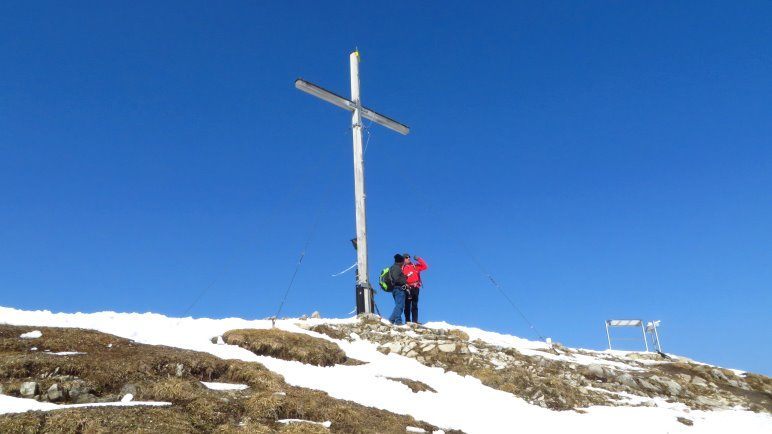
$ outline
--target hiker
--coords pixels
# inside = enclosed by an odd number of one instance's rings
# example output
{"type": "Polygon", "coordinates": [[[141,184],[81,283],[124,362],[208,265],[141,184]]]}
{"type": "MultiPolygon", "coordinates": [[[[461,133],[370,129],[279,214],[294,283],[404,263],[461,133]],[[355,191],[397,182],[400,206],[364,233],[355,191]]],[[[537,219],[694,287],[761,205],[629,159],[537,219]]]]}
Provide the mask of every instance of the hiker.
{"type": "Polygon", "coordinates": [[[420,273],[429,267],[424,260],[418,256],[414,256],[415,264],[411,260],[411,256],[407,253],[403,253],[404,263],[402,270],[406,277],[407,289],[405,305],[404,310],[406,322],[418,323],[418,304],[419,294],[422,282],[420,273]]]}
{"type": "Polygon", "coordinates": [[[389,319],[390,322],[395,325],[402,325],[402,316],[405,305],[405,300],[406,294],[405,287],[407,284],[407,279],[402,269],[404,264],[404,257],[399,254],[394,254],[394,263],[389,269],[389,277],[393,287],[392,293],[395,303],[394,309],[389,319]]]}

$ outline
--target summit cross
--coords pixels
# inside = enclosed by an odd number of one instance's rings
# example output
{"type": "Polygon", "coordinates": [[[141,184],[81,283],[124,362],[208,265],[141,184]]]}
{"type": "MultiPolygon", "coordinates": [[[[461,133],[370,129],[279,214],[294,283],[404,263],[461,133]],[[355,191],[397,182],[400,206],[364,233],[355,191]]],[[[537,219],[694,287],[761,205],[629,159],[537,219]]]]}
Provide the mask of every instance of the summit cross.
{"type": "Polygon", "coordinates": [[[352,112],[353,157],[354,167],[355,195],[357,270],[356,300],[357,308],[357,313],[373,313],[372,287],[369,281],[366,218],[366,199],[364,177],[364,167],[362,143],[362,117],[404,135],[409,133],[408,127],[390,118],[365,107],[361,104],[360,93],[359,66],[360,60],[359,52],[355,51],[350,54],[350,69],[351,99],[347,99],[316,85],[302,79],[297,79],[294,86],[300,90],[346,110],[352,112]]]}

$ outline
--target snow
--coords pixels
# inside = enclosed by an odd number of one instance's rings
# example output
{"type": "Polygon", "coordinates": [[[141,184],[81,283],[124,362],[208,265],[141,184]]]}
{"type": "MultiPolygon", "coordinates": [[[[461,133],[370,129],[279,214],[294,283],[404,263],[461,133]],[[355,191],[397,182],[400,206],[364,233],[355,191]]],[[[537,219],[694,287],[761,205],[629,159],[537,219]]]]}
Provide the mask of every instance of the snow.
{"type": "Polygon", "coordinates": [[[513,336],[483,330],[478,328],[453,325],[445,322],[428,322],[423,326],[433,329],[442,329],[447,330],[456,329],[465,332],[469,337],[471,342],[479,339],[484,342],[493,345],[505,348],[512,348],[527,356],[540,357],[552,360],[561,361],[583,365],[597,364],[612,367],[621,370],[640,370],[640,368],[621,363],[611,360],[574,353],[556,355],[548,351],[552,348],[552,343],[537,341],[533,341],[513,336]]]}
{"type": "Polygon", "coordinates": [[[409,426],[407,427],[406,428],[406,432],[417,433],[426,433],[426,430],[422,429],[423,428],[409,426]]]}
{"type": "Polygon", "coordinates": [[[47,402],[40,402],[33,399],[19,398],[4,395],[0,395],[0,414],[15,413],[20,413],[30,411],[50,411],[71,408],[94,407],[117,406],[163,406],[172,405],[168,402],[144,402],[140,401],[134,402],[119,402],[97,403],[59,405],[47,402]]]}
{"type": "Polygon", "coordinates": [[[305,423],[318,425],[322,426],[326,428],[330,428],[332,423],[330,422],[332,421],[318,422],[300,419],[280,419],[276,421],[283,424],[298,423],[305,423]]]}
{"type": "Polygon", "coordinates": [[[37,330],[29,332],[20,335],[20,338],[27,339],[34,339],[42,337],[42,332],[38,330],[37,330]]]}
{"type": "MultiPolygon", "coordinates": [[[[520,432],[618,433],[621,429],[626,433],[723,433],[727,432],[770,433],[772,418],[769,414],[737,410],[704,411],[690,410],[681,404],[668,403],[663,400],[648,400],[644,406],[604,407],[598,406],[587,408],[584,414],[570,411],[558,412],[533,405],[511,394],[484,386],[478,379],[423,365],[413,359],[395,354],[385,355],[377,351],[378,344],[360,339],[351,342],[339,340],[301,328],[321,324],[348,324],[356,322],[356,318],[338,319],[277,320],[275,326],[288,331],[306,334],[337,343],[349,357],[366,362],[357,366],[342,365],[322,367],[257,355],[238,346],[213,344],[210,339],[229,330],[244,328],[270,329],[271,320],[187,318],[174,318],[152,313],[52,313],[48,311],[26,311],[0,307],[0,316],[7,324],[43,327],[74,327],[98,330],[146,344],[162,345],[210,353],[218,357],[261,363],[267,368],[283,376],[288,384],[322,391],[335,398],[411,416],[444,429],[459,429],[471,434],[511,431],[514,426],[520,432]],[[402,377],[422,382],[435,389],[436,393],[414,393],[402,384],[383,377],[402,377]],[[691,428],[677,421],[675,417],[685,417],[695,422],[691,428]]],[[[530,355],[557,358],[580,364],[610,364],[619,369],[634,369],[629,364],[605,359],[609,355],[568,353],[556,355],[544,351],[550,347],[544,343],[468,327],[460,327],[445,323],[428,323],[429,328],[457,328],[469,334],[471,340],[480,339],[491,344],[513,348],[530,355]]],[[[3,412],[12,409],[12,405],[2,400],[0,408],[3,412]]],[[[34,401],[36,405],[54,405],[34,401]]],[[[623,399],[645,399],[632,396],[623,399]]]]}
{"type": "Polygon", "coordinates": [[[202,382],[201,383],[208,388],[213,390],[224,391],[230,391],[234,390],[238,391],[247,389],[249,386],[245,384],[218,383],[218,382],[202,382]]]}
{"type": "Polygon", "coordinates": [[[121,402],[131,402],[133,399],[133,394],[129,394],[131,393],[125,395],[121,398],[121,402]]]}
{"type": "Polygon", "coordinates": [[[83,352],[71,351],[65,351],[63,352],[54,352],[56,353],[48,352],[43,353],[45,354],[63,356],[78,355],[82,355],[87,354],[83,352]]]}

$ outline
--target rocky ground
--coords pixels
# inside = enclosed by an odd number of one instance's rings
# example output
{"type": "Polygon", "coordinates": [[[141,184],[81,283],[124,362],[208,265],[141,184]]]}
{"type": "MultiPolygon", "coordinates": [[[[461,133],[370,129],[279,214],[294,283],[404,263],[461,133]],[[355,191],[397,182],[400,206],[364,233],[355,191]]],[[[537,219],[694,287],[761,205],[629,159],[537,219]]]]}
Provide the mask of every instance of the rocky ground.
{"type": "Polygon", "coordinates": [[[336,339],[351,340],[361,339],[377,343],[384,354],[394,353],[413,358],[423,364],[478,378],[488,386],[514,394],[533,404],[557,410],[578,410],[593,405],[655,405],[653,398],[682,403],[693,409],[725,409],[739,407],[756,412],[772,413],[772,378],[750,373],[737,374],[733,371],[705,365],[656,353],[631,353],[620,355],[612,353],[569,349],[557,343],[537,350],[520,351],[515,348],[503,348],[478,340],[471,341],[468,335],[460,330],[433,329],[420,326],[394,327],[373,319],[352,324],[338,325],[323,324],[307,328],[336,339]]]}
{"type": "MultiPolygon", "coordinates": [[[[21,338],[32,328],[0,325],[0,394],[59,404],[115,403],[129,396],[136,401],[159,401],[172,403],[164,407],[124,407],[74,408],[0,415],[0,433],[105,433],[128,432],[177,433],[272,433],[327,432],[350,433],[405,433],[408,426],[432,432],[439,428],[412,418],[332,398],[322,392],[287,385],[281,376],[271,372],[258,363],[221,359],[208,354],[156,345],[145,345],[97,331],[68,328],[34,328],[42,333],[34,338],[21,338]],[[210,390],[201,381],[244,384],[249,387],[240,391],[210,390]],[[288,418],[323,423],[329,421],[329,427],[311,423],[280,423],[288,418]]],[[[335,344],[322,339],[275,330],[226,332],[226,339],[249,348],[317,365],[350,362],[335,344]]]]}
{"type": "MultiPolygon", "coordinates": [[[[201,338],[208,345],[225,349],[224,344],[238,346],[254,355],[272,357],[251,362],[223,359],[207,353],[141,343],[102,332],[81,329],[0,325],[0,394],[54,404],[114,403],[126,399],[171,403],[163,407],[129,407],[67,408],[0,415],[0,432],[81,432],[88,433],[137,432],[188,433],[218,432],[281,433],[309,432],[370,433],[441,432],[437,426],[406,416],[331,397],[324,392],[288,385],[282,376],[265,368],[279,359],[303,364],[282,373],[292,375],[298,367],[315,365],[325,370],[351,367],[365,363],[348,357],[341,347],[368,348],[369,353],[398,354],[426,365],[478,379],[484,384],[549,409],[583,413],[589,406],[661,406],[661,402],[680,403],[694,410],[743,409],[772,415],[772,378],[714,367],[681,358],[653,353],[600,352],[567,348],[561,345],[529,342],[506,336],[515,343],[504,343],[472,329],[465,330],[485,340],[471,338],[465,331],[449,326],[392,326],[372,316],[355,320],[289,319],[291,331],[278,328],[224,328],[201,338]],[[201,382],[244,384],[245,390],[212,390],[201,382]],[[304,422],[283,423],[290,419],[304,422]]],[[[404,393],[419,400],[438,391],[442,382],[430,386],[401,371],[375,376],[405,386],[404,393]]],[[[689,426],[699,422],[689,412],[681,412],[673,423],[689,426]]],[[[430,383],[430,377],[420,377],[430,383]]]]}

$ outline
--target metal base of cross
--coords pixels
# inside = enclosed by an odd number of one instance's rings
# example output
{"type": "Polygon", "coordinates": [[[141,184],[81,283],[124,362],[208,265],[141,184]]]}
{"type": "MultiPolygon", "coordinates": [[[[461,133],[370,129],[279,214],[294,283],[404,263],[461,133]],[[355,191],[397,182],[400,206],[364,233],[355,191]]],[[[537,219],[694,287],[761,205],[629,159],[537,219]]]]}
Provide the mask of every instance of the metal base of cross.
{"type": "Polygon", "coordinates": [[[361,285],[356,285],[356,301],[357,315],[364,313],[372,313],[367,311],[365,302],[366,301],[365,294],[368,293],[370,294],[370,306],[374,306],[373,294],[372,287],[368,284],[367,286],[361,285]],[[369,291],[366,290],[369,289],[369,291]]]}

